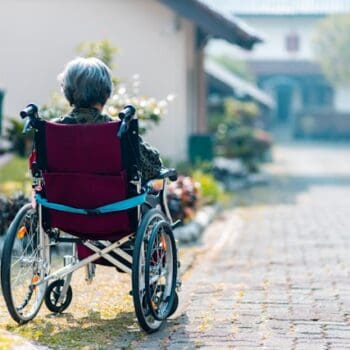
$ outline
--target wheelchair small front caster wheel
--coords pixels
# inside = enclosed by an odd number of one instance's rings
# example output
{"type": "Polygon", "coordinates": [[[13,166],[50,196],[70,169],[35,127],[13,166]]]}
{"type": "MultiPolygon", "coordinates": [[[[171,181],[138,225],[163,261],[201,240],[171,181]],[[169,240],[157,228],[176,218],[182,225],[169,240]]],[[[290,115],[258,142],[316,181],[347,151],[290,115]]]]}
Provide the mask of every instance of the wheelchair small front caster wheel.
{"type": "Polygon", "coordinates": [[[68,308],[72,300],[73,295],[71,286],[68,287],[67,292],[65,298],[63,302],[59,302],[59,300],[64,284],[64,280],[57,280],[53,282],[47,287],[47,288],[45,296],[45,303],[48,309],[52,312],[58,314],[56,313],[61,313],[68,308]]]}

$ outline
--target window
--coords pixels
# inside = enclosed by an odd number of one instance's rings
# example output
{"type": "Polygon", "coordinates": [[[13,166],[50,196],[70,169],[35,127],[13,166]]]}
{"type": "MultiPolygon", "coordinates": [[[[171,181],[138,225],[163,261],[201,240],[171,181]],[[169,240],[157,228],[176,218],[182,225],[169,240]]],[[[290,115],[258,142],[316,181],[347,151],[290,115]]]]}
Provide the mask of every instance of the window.
{"type": "Polygon", "coordinates": [[[299,37],[297,33],[294,32],[289,34],[286,37],[286,42],[285,40],[286,48],[287,52],[294,53],[299,51],[300,42],[299,41],[299,37]]]}
{"type": "Polygon", "coordinates": [[[310,85],[304,86],[303,91],[303,103],[305,107],[331,107],[333,104],[333,90],[330,86],[322,84],[318,84],[316,85],[310,85]]]}

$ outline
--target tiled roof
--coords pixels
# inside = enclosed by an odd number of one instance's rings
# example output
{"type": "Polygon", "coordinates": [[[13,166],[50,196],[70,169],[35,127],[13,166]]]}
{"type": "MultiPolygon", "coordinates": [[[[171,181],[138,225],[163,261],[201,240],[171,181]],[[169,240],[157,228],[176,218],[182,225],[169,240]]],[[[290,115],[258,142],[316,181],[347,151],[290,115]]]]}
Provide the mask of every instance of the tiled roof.
{"type": "Polygon", "coordinates": [[[350,0],[202,0],[210,5],[214,5],[221,8],[222,10],[239,15],[315,15],[324,15],[329,14],[350,13],[350,0]]]}

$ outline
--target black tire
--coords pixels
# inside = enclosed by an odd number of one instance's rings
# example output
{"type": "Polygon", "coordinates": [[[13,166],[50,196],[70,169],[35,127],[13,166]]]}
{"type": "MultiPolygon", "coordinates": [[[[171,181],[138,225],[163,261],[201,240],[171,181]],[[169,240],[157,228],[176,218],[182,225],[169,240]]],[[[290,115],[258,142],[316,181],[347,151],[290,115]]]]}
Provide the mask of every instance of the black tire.
{"type": "Polygon", "coordinates": [[[150,237],[148,241],[145,265],[145,281],[146,297],[152,316],[159,321],[165,320],[170,314],[173,308],[177,277],[177,258],[176,245],[171,226],[166,221],[159,221],[152,229],[150,237]]]}
{"type": "Polygon", "coordinates": [[[58,301],[62,291],[64,284],[64,280],[60,279],[53,282],[47,287],[47,290],[45,296],[45,304],[48,309],[52,312],[56,314],[61,313],[67,309],[72,301],[73,295],[72,289],[70,285],[69,286],[67,290],[66,296],[63,302],[59,304],[58,301]]]}
{"type": "Polygon", "coordinates": [[[170,312],[168,316],[169,317],[173,315],[176,311],[178,307],[179,303],[179,297],[177,292],[175,291],[174,295],[174,299],[172,307],[170,312]]]}
{"type": "Polygon", "coordinates": [[[33,285],[33,281],[44,277],[45,275],[43,264],[39,264],[40,258],[40,246],[39,227],[37,213],[30,204],[26,204],[18,211],[7,232],[5,239],[1,261],[1,285],[3,294],[7,308],[12,318],[19,324],[23,324],[33,319],[39,311],[43,301],[45,294],[47,283],[43,283],[37,286],[33,285]],[[23,270],[27,267],[27,271],[23,270]]]}
{"type": "Polygon", "coordinates": [[[148,333],[152,333],[158,330],[161,326],[163,322],[155,319],[152,315],[147,302],[144,288],[140,290],[141,284],[142,286],[141,277],[144,282],[144,264],[147,248],[146,244],[153,226],[158,222],[166,220],[165,216],[159,209],[151,209],[143,217],[137,231],[134,245],[132,269],[132,293],[136,316],[142,329],[148,333]]]}

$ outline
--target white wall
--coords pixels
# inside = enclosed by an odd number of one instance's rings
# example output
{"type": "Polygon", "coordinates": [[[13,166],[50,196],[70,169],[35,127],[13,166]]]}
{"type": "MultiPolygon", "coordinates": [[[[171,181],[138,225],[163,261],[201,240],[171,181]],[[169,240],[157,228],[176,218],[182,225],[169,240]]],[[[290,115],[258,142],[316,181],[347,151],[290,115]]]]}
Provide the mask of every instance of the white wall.
{"type": "Polygon", "coordinates": [[[127,81],[135,72],[141,74],[141,94],[161,98],[172,92],[177,96],[169,108],[169,112],[159,127],[152,131],[146,138],[159,148],[163,156],[178,159],[185,159],[188,128],[187,111],[188,104],[187,77],[188,56],[186,52],[194,48],[193,39],[185,37],[193,35],[193,25],[183,19],[179,21],[173,12],[154,0],[1,0],[0,6],[0,87],[6,90],[4,114],[17,116],[19,110],[29,102],[35,102],[40,105],[48,101],[50,93],[58,88],[56,77],[66,62],[76,56],[76,48],[79,43],[86,41],[108,39],[121,49],[116,60],[116,75],[127,81]]]}
{"type": "Polygon", "coordinates": [[[285,60],[294,59],[313,60],[312,43],[313,31],[318,21],[323,17],[313,16],[302,16],[298,17],[288,16],[250,16],[241,18],[252,27],[264,38],[264,42],[256,45],[252,51],[246,51],[227,44],[222,41],[217,41],[212,43],[208,51],[213,53],[218,50],[230,53],[240,58],[256,60],[285,60]],[[295,53],[291,53],[286,50],[285,42],[286,36],[291,33],[296,33],[299,37],[299,51],[295,53]]]}
{"type": "Polygon", "coordinates": [[[249,54],[249,58],[258,59],[298,59],[309,60],[313,59],[312,46],[312,41],[313,31],[316,24],[320,19],[319,17],[299,17],[287,16],[285,17],[268,17],[265,19],[264,17],[246,18],[245,19],[249,25],[253,26],[259,33],[261,32],[266,40],[263,44],[257,45],[255,50],[249,54]],[[285,42],[288,34],[295,33],[298,35],[300,44],[299,49],[296,53],[291,53],[286,50],[285,42]]]}
{"type": "Polygon", "coordinates": [[[348,86],[344,86],[338,87],[335,91],[334,100],[335,108],[337,111],[345,113],[349,113],[350,111],[350,85],[346,85],[348,86]]]}

